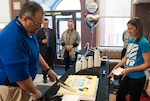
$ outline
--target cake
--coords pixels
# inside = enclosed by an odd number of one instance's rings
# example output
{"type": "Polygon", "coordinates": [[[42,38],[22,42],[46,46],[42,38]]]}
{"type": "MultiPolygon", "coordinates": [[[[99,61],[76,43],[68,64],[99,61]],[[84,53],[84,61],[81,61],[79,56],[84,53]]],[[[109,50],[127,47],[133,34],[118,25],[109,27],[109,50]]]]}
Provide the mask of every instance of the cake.
{"type": "Polygon", "coordinates": [[[59,89],[57,93],[58,95],[62,94],[66,94],[70,95],[74,94],[76,95],[80,95],[80,100],[90,100],[95,101],[97,89],[98,84],[98,80],[97,76],[87,75],[69,75],[65,82],[67,84],[74,89],[76,90],[74,91],[70,91],[65,89],[61,87],[59,89]]]}

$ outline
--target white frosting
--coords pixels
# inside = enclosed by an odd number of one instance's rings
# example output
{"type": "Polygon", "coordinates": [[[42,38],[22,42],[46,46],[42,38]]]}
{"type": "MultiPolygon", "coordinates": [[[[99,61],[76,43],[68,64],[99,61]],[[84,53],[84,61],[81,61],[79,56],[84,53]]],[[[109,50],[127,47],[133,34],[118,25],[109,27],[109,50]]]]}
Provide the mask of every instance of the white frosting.
{"type": "Polygon", "coordinates": [[[76,92],[72,92],[61,87],[60,88],[57,93],[58,94],[67,94],[80,95],[80,100],[95,100],[96,96],[96,93],[98,84],[98,80],[97,76],[83,75],[69,75],[65,82],[66,83],[70,86],[76,90],[76,92]]]}

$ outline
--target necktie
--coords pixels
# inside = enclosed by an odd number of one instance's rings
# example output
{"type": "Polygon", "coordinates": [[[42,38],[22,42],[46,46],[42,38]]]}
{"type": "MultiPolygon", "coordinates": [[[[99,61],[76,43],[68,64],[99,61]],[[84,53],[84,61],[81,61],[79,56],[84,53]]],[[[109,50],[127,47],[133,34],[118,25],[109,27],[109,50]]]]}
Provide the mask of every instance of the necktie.
{"type": "Polygon", "coordinates": [[[44,30],[46,38],[48,38],[48,28],[45,28],[44,30]]]}

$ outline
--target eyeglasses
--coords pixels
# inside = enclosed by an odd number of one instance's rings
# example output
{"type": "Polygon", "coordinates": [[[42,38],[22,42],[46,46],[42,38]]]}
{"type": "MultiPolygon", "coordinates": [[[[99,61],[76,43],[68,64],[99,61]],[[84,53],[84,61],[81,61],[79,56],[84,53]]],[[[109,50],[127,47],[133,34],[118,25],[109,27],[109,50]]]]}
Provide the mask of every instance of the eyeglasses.
{"type": "Polygon", "coordinates": [[[41,23],[39,23],[33,20],[32,18],[28,17],[27,18],[33,22],[36,26],[41,26],[41,23]]]}

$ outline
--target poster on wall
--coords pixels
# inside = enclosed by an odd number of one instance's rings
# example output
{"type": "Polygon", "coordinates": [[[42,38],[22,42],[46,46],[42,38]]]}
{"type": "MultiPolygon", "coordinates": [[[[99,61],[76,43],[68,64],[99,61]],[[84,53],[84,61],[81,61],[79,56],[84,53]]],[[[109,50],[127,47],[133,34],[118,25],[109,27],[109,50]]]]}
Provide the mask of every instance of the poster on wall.
{"type": "Polygon", "coordinates": [[[20,10],[21,9],[20,4],[20,2],[13,2],[13,10],[20,10]]]}

